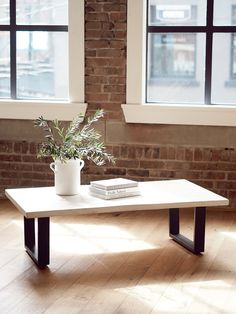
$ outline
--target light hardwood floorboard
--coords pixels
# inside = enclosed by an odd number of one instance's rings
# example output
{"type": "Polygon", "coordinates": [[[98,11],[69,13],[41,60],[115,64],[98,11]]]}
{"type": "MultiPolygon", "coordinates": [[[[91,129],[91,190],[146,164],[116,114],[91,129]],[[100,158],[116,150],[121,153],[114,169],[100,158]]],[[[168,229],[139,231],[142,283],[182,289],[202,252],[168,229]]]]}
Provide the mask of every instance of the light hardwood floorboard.
{"type": "MultiPolygon", "coordinates": [[[[205,313],[236,314],[236,212],[218,211],[207,211],[206,237],[206,253],[198,256],[192,254],[170,239],[168,235],[168,213],[164,210],[159,211],[137,212],[80,216],[55,217],[51,219],[51,260],[49,268],[39,270],[24,251],[23,242],[23,220],[21,215],[8,200],[0,200],[0,313],[62,313],[101,314],[192,313],[196,314],[205,313]]],[[[192,224],[193,220],[192,214],[186,210],[181,210],[181,232],[191,237],[193,230],[192,224]]]]}

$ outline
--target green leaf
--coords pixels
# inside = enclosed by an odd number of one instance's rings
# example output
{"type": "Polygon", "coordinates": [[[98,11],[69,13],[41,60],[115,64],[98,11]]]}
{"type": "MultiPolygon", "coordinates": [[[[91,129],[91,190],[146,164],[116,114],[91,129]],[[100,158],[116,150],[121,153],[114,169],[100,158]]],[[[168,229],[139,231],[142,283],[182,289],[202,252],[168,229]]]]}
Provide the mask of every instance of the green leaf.
{"type": "Polygon", "coordinates": [[[104,117],[104,110],[98,109],[93,116],[88,117],[84,125],[80,126],[83,119],[81,114],[76,116],[69,125],[67,129],[64,128],[61,122],[56,119],[51,121],[47,121],[41,116],[35,120],[34,125],[39,128],[40,128],[46,133],[45,135],[46,141],[40,145],[38,155],[40,157],[51,156],[54,160],[58,159],[64,162],[70,159],[85,159],[92,160],[97,165],[103,165],[106,161],[114,163],[115,159],[112,155],[106,152],[106,148],[104,144],[101,140],[101,135],[93,126],[100,118],[104,117]]]}

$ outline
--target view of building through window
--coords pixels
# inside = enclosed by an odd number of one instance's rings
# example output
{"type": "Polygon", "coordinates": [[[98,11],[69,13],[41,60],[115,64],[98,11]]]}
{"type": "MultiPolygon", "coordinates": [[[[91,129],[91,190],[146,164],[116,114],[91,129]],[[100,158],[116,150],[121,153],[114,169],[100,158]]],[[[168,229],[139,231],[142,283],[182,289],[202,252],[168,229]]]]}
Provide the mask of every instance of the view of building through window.
{"type": "MultiPolygon", "coordinates": [[[[232,46],[231,63],[231,79],[236,79],[236,34],[232,34],[232,46]]],[[[233,5],[232,8],[232,25],[236,25],[236,5],[233,5]]]]}
{"type": "Polygon", "coordinates": [[[151,62],[150,67],[151,72],[150,74],[152,78],[195,78],[195,60],[196,34],[192,34],[174,33],[170,34],[166,33],[162,33],[158,34],[156,33],[154,34],[150,34],[150,39],[152,51],[151,52],[151,59],[156,62],[151,62]]]}
{"type": "MultiPolygon", "coordinates": [[[[197,103],[202,104],[206,103],[206,68],[209,67],[209,63],[206,64],[206,49],[209,39],[207,36],[208,30],[207,20],[208,0],[149,0],[148,5],[147,72],[147,102],[180,103],[197,103]]],[[[211,75],[210,104],[236,104],[236,34],[226,28],[236,25],[236,0],[214,0],[214,11],[212,15],[212,22],[213,26],[219,29],[213,29],[213,34],[211,62],[212,68],[211,75]]]]}
{"type": "MultiPolygon", "coordinates": [[[[3,98],[9,98],[10,96],[10,35],[9,31],[0,31],[0,97],[3,98]]],[[[3,20],[5,19],[0,19],[3,20]]]]}
{"type": "Polygon", "coordinates": [[[31,99],[68,99],[68,0],[15,0],[14,12],[10,12],[10,1],[5,0],[0,2],[0,98],[31,99]]]}
{"type": "Polygon", "coordinates": [[[232,56],[231,65],[232,63],[231,68],[231,77],[232,79],[236,79],[236,36],[234,33],[232,36],[232,56]]]}

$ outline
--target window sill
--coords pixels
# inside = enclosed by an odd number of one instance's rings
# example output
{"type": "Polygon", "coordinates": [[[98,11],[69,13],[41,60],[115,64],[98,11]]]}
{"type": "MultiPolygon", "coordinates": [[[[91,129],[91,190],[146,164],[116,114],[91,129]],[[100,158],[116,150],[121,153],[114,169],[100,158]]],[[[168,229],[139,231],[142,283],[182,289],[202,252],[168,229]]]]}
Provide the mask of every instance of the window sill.
{"type": "Polygon", "coordinates": [[[0,119],[12,119],[33,120],[42,115],[46,119],[56,119],[66,121],[70,121],[76,116],[81,113],[84,117],[88,105],[85,103],[81,103],[73,102],[75,103],[63,102],[53,102],[47,101],[43,102],[37,101],[24,101],[26,100],[18,101],[19,100],[14,101],[10,100],[9,101],[3,100],[0,103],[0,119]]]}
{"type": "Polygon", "coordinates": [[[149,104],[140,105],[136,104],[123,104],[122,107],[126,123],[138,123],[161,124],[203,125],[216,126],[236,126],[236,107],[231,106],[227,106],[191,105],[171,105],[149,104]]]}

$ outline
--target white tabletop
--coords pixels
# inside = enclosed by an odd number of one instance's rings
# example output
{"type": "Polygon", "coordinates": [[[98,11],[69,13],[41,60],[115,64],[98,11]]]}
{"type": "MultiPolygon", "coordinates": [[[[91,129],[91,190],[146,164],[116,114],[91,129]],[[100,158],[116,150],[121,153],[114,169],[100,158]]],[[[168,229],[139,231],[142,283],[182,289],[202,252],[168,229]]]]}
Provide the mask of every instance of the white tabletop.
{"type": "Polygon", "coordinates": [[[73,214],[83,214],[143,210],[161,209],[170,208],[181,208],[207,206],[221,206],[228,205],[229,201],[225,198],[186,180],[166,180],[160,181],[139,182],[141,194],[142,195],[110,200],[105,200],[94,197],[89,194],[89,190],[87,185],[81,185],[81,191],[78,195],[70,196],[62,196],[56,195],[54,187],[20,188],[6,190],[6,195],[25,217],[29,218],[42,217],[46,217],[73,214]]]}

